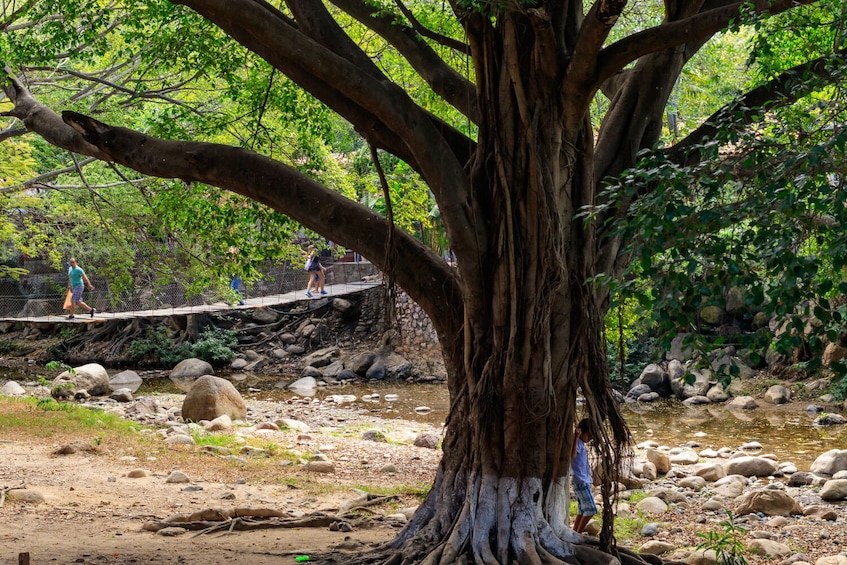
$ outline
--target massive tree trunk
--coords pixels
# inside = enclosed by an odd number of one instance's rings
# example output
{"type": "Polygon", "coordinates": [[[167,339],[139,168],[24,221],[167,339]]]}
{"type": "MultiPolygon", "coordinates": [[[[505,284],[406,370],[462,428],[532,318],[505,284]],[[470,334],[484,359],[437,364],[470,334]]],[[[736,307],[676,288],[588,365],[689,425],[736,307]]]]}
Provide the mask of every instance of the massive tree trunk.
{"type": "Polygon", "coordinates": [[[592,228],[573,217],[581,207],[593,203],[592,161],[593,139],[589,122],[559,95],[553,76],[559,62],[545,54],[552,36],[542,20],[516,16],[502,20],[499,28],[481,26],[471,45],[478,54],[479,105],[483,116],[476,151],[470,166],[474,232],[483,236],[477,257],[459,256],[465,311],[462,344],[444,351],[450,365],[451,411],[437,481],[423,506],[393,545],[409,561],[451,563],[468,551],[476,563],[550,563],[567,559],[586,563],[611,561],[610,555],[586,549],[569,525],[567,490],[574,422],[583,415],[592,418],[603,434],[605,478],[611,478],[616,455],[629,436],[610,390],[602,335],[603,319],[590,284],[596,249],[592,228]],[[578,388],[587,400],[583,414],[578,413],[576,402],[578,388]]]}

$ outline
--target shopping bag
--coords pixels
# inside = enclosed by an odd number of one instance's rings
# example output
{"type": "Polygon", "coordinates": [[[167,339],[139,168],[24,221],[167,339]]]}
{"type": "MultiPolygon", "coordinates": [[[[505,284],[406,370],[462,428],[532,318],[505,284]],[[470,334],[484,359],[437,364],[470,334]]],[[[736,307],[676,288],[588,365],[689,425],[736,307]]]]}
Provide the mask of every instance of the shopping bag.
{"type": "Polygon", "coordinates": [[[63,307],[63,309],[67,310],[71,308],[71,303],[72,291],[68,288],[63,307]]]}

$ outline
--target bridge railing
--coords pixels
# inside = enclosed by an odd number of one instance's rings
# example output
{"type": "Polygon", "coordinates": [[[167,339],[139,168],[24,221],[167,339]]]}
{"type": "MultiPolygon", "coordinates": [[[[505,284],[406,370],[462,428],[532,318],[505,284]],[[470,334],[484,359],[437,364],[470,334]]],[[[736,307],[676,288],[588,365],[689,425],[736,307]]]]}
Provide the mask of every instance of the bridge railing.
{"type": "MultiPolygon", "coordinates": [[[[142,283],[128,291],[117,293],[111,291],[109,281],[92,272],[88,275],[96,290],[86,290],[82,300],[102,312],[139,312],[169,308],[188,309],[218,302],[231,301],[233,297],[209,290],[193,295],[187,294],[184,286],[177,283],[158,285],[153,281],[142,283]]],[[[67,284],[67,275],[63,272],[43,272],[29,274],[18,281],[0,280],[0,318],[28,319],[66,314],[63,308],[67,284]]],[[[308,274],[301,268],[288,265],[269,268],[261,280],[249,285],[242,285],[241,294],[255,306],[263,303],[256,298],[268,297],[304,289],[308,280],[308,274]]],[[[368,261],[350,262],[337,262],[327,271],[327,284],[341,284],[361,281],[363,277],[376,274],[376,269],[368,261]]]]}

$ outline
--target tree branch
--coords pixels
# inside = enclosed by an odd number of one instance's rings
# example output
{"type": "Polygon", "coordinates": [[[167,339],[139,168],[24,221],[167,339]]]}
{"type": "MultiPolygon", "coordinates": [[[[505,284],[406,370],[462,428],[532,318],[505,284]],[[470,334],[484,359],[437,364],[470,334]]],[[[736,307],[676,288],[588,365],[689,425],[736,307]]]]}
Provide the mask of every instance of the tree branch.
{"type": "Polygon", "coordinates": [[[420,23],[414,15],[403,2],[402,0],[395,0],[395,4],[401,12],[407,19],[414,30],[422,36],[432,40],[438,44],[463,54],[468,55],[470,52],[469,46],[462,42],[432,31],[420,23]]]}
{"type": "Polygon", "coordinates": [[[567,98],[575,100],[574,104],[580,105],[586,96],[591,96],[596,89],[592,84],[597,64],[597,57],[608,35],[627,3],[627,0],[598,0],[591,8],[579,30],[570,64],[567,72],[569,80],[564,83],[568,86],[567,98]]]}
{"type": "Polygon", "coordinates": [[[727,27],[732,20],[741,17],[742,8],[754,4],[753,13],[773,15],[798,6],[816,3],[821,0],[754,0],[734,3],[704,11],[694,16],[658,26],[633,34],[603,49],[599,54],[595,79],[598,85],[634,61],[645,55],[684,44],[703,40],[727,27]]]}
{"type": "Polygon", "coordinates": [[[9,82],[4,87],[5,93],[14,105],[13,109],[2,114],[20,119],[29,130],[36,131],[50,144],[78,153],[105,160],[105,156],[98,148],[87,143],[79,133],[70,128],[51,110],[36,100],[13,73],[10,68],[6,66],[5,71],[9,78],[9,82]]]}
{"type": "MultiPolygon", "coordinates": [[[[435,92],[474,123],[479,123],[479,113],[474,85],[448,65],[423,40],[417,29],[399,25],[392,16],[383,14],[377,7],[359,0],[330,0],[338,7],[378,34],[400,52],[415,70],[435,92]]],[[[469,51],[468,45],[460,44],[463,52],[469,51]]],[[[413,18],[409,21],[417,22],[413,18]]]]}
{"type": "Polygon", "coordinates": [[[273,8],[263,2],[243,0],[172,0],[186,5],[220,27],[237,41],[264,59],[350,121],[368,142],[405,160],[423,177],[434,194],[446,226],[454,236],[456,249],[472,257],[475,243],[466,205],[469,183],[465,167],[474,145],[468,138],[437,119],[414,103],[403,89],[390,81],[376,79],[368,69],[362,69],[342,54],[336,53],[305,35],[273,8]]]}
{"type": "Polygon", "coordinates": [[[680,165],[690,165],[700,160],[700,150],[695,147],[707,140],[713,140],[719,130],[719,124],[726,122],[721,118],[728,115],[732,110],[735,129],[751,124],[753,120],[776,106],[783,106],[793,103],[822,86],[831,82],[833,78],[833,70],[841,71],[847,64],[847,47],[836,52],[790,68],[768,82],[752,90],[715,112],[701,125],[667,151],[668,159],[680,165]],[[803,80],[811,75],[821,80],[803,80]]]}
{"type": "Polygon", "coordinates": [[[198,182],[222,188],[245,196],[284,214],[340,244],[358,250],[380,268],[384,268],[384,248],[388,229],[392,230],[398,262],[418,268],[397,270],[397,283],[422,307],[434,313],[433,322],[439,331],[456,331],[461,322],[461,298],[453,270],[434,252],[405,232],[388,225],[381,215],[321,185],[293,168],[242,148],[209,143],[170,141],[156,138],[124,128],[111,126],[74,112],[63,112],[63,120],[92,147],[96,148],[100,159],[115,162],[146,175],[162,178],[177,178],[187,182],[198,182]],[[427,277],[419,277],[420,270],[425,270],[427,277]]]}

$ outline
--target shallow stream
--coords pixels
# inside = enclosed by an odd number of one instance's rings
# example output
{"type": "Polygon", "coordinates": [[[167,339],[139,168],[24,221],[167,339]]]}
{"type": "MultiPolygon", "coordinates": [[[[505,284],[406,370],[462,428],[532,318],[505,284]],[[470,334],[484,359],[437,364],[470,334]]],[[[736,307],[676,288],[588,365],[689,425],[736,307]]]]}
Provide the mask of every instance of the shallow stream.
{"type": "MultiPolygon", "coordinates": [[[[774,407],[759,400],[760,408],[746,411],[729,410],[721,404],[687,407],[677,401],[666,400],[650,404],[627,404],[622,407],[636,443],[651,439],[670,448],[695,442],[697,449],[729,447],[734,450],[746,442],[757,441],[763,446],[762,453],[774,453],[780,462],[792,461],[800,470],[807,470],[817,456],[831,449],[847,449],[847,426],[818,427],[811,424],[818,415],[805,409],[809,402],[800,402],[774,407]]],[[[439,426],[445,422],[449,406],[447,387],[443,384],[421,384],[374,382],[317,388],[312,399],[323,401],[334,394],[348,408],[358,409],[361,413],[386,419],[398,418],[417,421],[439,426]],[[355,400],[346,403],[353,396],[355,400]]],[[[235,383],[245,397],[265,401],[288,401],[295,397],[308,398],[282,389],[259,386],[248,388],[245,383],[235,383]]],[[[136,397],[159,392],[178,392],[168,378],[146,379],[136,397]]],[[[15,376],[0,374],[1,381],[15,376]]]]}

